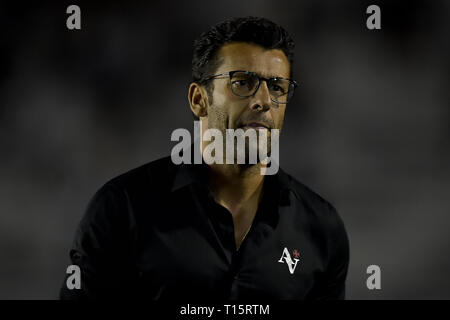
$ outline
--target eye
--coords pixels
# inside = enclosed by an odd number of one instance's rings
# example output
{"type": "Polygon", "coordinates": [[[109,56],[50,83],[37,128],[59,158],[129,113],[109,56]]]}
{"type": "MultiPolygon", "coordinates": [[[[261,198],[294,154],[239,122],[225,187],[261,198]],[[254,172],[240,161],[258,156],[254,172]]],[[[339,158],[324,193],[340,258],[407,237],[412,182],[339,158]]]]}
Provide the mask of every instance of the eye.
{"type": "Polygon", "coordinates": [[[276,92],[283,93],[286,91],[283,88],[275,84],[272,84],[270,90],[276,92]]]}
{"type": "Polygon", "coordinates": [[[232,82],[233,85],[237,87],[244,86],[248,86],[248,81],[246,80],[236,80],[232,82]]]}

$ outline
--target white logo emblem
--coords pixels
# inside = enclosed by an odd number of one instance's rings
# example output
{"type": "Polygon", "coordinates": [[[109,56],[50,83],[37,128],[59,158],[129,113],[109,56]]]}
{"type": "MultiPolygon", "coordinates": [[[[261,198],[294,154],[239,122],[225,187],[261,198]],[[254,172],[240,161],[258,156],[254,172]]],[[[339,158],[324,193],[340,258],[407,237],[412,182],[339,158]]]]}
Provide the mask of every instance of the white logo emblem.
{"type": "Polygon", "coordinates": [[[290,273],[293,274],[298,263],[300,254],[297,249],[294,249],[292,252],[295,258],[293,260],[287,248],[285,247],[283,251],[282,255],[279,261],[278,262],[282,263],[286,263],[288,266],[290,273]]]}

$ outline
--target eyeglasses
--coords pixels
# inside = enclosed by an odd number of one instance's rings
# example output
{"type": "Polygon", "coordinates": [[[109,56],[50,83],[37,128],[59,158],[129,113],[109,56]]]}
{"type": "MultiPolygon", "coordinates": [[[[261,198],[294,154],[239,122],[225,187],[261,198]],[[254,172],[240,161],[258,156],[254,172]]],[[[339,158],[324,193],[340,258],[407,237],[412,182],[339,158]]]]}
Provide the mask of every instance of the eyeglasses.
{"type": "Polygon", "coordinates": [[[285,104],[289,102],[292,97],[297,86],[297,82],[291,79],[280,77],[264,78],[253,72],[237,70],[219,74],[208,77],[203,81],[206,81],[225,76],[229,77],[231,91],[237,96],[242,97],[250,97],[255,95],[261,84],[262,80],[266,81],[271,100],[276,103],[285,104]]]}

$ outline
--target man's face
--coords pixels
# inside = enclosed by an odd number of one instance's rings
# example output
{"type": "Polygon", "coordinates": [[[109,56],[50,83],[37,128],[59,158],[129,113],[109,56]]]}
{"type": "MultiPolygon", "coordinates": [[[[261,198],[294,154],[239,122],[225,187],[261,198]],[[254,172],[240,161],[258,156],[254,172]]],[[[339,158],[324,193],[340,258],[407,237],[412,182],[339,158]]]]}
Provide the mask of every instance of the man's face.
{"type": "MultiPolygon", "coordinates": [[[[251,127],[259,123],[268,128],[268,148],[270,152],[270,129],[282,129],[286,104],[278,104],[272,101],[269,92],[266,81],[262,81],[258,90],[253,96],[245,98],[237,96],[231,91],[229,77],[221,77],[214,80],[214,89],[212,93],[212,103],[208,106],[207,115],[204,119],[203,128],[214,128],[220,130],[225,138],[225,130],[242,128],[244,130],[251,128],[257,129],[257,127],[251,127]]],[[[241,70],[253,72],[264,78],[279,77],[290,78],[290,67],[289,62],[284,52],[278,49],[266,49],[260,46],[253,44],[241,42],[237,42],[224,45],[218,52],[218,58],[222,62],[214,74],[218,74],[236,70],[241,70]]]]}

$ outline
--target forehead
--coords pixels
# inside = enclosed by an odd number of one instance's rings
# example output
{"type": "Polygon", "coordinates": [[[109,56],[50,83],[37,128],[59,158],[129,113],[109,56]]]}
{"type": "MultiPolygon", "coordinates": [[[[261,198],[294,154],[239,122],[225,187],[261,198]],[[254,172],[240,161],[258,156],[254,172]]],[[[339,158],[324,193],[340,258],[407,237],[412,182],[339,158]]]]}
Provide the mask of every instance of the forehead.
{"type": "Polygon", "coordinates": [[[287,58],[283,51],[279,49],[267,49],[255,44],[240,42],[225,44],[218,52],[218,58],[220,59],[221,63],[217,70],[217,73],[221,73],[236,70],[242,70],[255,72],[264,77],[273,77],[277,76],[289,78],[290,73],[290,66],[287,58]]]}

